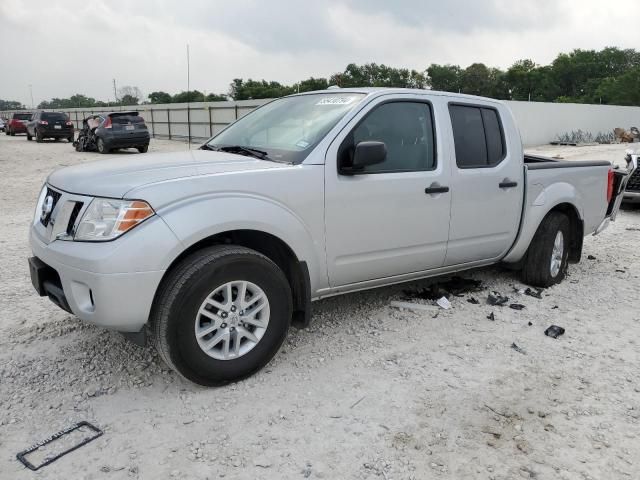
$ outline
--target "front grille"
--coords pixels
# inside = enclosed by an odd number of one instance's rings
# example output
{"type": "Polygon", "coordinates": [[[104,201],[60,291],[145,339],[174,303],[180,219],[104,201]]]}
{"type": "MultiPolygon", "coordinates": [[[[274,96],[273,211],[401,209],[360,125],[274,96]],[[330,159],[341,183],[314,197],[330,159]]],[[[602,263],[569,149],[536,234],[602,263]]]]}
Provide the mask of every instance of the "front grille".
{"type": "Polygon", "coordinates": [[[640,169],[636,169],[636,170],[630,178],[627,184],[626,189],[628,191],[640,192],[640,169]]]}
{"type": "Polygon", "coordinates": [[[45,197],[45,199],[50,196],[53,198],[52,210],[46,217],[39,219],[43,226],[47,227],[50,222],[51,218],[51,213],[55,208],[57,203],[62,195],[63,194],[54,190],[47,186],[47,191],[45,197]]]}
{"type": "Polygon", "coordinates": [[[71,213],[67,227],[66,233],[69,235],[73,234],[73,228],[77,219],[79,213],[84,205],[83,202],[75,202],[75,204],[71,213]]]}

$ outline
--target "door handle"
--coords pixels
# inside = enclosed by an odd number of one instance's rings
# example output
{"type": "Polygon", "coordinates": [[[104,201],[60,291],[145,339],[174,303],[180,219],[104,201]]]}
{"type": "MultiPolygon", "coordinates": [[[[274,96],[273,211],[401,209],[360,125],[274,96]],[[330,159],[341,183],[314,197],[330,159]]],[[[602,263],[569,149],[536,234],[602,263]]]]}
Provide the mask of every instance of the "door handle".
{"type": "Polygon", "coordinates": [[[519,182],[512,181],[507,178],[506,178],[499,184],[499,188],[504,189],[510,188],[517,187],[518,183],[519,182]]]}
{"type": "Polygon", "coordinates": [[[437,183],[438,182],[433,182],[428,188],[425,188],[425,193],[428,194],[432,195],[449,192],[449,187],[447,186],[442,186],[437,183]]]}

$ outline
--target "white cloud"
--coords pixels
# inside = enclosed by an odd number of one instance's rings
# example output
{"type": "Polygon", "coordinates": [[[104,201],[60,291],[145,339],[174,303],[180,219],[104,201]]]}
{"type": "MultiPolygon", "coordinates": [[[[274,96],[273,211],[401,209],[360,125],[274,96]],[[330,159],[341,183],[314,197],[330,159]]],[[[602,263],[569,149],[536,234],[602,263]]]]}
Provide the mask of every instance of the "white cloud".
{"type": "Polygon", "coordinates": [[[479,60],[493,66],[507,67],[517,59],[531,58],[540,63],[548,63],[560,52],[580,48],[601,48],[612,45],[627,48],[636,48],[638,35],[634,17],[623,9],[615,9],[600,1],[542,0],[515,3],[505,0],[463,1],[407,0],[329,0],[317,2],[240,0],[228,2],[157,0],[66,1],[56,3],[44,0],[3,0],[0,4],[0,97],[30,103],[28,84],[32,84],[35,101],[81,93],[105,100],[112,98],[112,78],[120,85],[136,85],[146,93],[156,90],[174,92],[186,89],[186,43],[191,46],[191,87],[209,92],[226,92],[232,79],[238,77],[276,80],[289,83],[311,76],[327,76],[341,70],[350,62],[362,63],[372,61],[422,70],[432,63],[469,64],[479,60]]]}

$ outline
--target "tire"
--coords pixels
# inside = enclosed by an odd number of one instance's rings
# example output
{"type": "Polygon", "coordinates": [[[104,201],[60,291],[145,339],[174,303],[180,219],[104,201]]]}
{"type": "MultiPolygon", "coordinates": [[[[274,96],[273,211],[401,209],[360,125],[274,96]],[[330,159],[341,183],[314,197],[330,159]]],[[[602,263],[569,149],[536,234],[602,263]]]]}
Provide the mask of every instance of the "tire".
{"type": "Polygon", "coordinates": [[[36,130],[35,133],[36,141],[37,143],[41,143],[43,142],[43,138],[41,134],[36,130]]]}
{"type": "Polygon", "coordinates": [[[33,137],[30,135],[28,131],[27,130],[26,136],[27,134],[27,139],[28,141],[32,141],[33,137]]]}
{"type": "Polygon", "coordinates": [[[73,143],[74,141],[74,136],[71,136],[67,138],[68,143],[73,143]]]}
{"type": "Polygon", "coordinates": [[[98,152],[102,154],[106,154],[109,153],[109,149],[106,146],[102,138],[98,138],[97,141],[97,146],[98,152]]]}
{"type": "Polygon", "coordinates": [[[54,142],[59,142],[60,140],[60,138],[59,137],[55,137],[54,140],[54,142]]]}
{"type": "Polygon", "coordinates": [[[562,281],[565,277],[568,265],[569,248],[572,240],[569,219],[565,214],[558,212],[551,212],[544,219],[533,238],[527,253],[522,272],[522,278],[525,283],[537,287],[549,287],[562,281]],[[559,245],[558,237],[561,238],[562,247],[561,251],[553,249],[559,245]],[[555,263],[553,261],[555,254],[555,263]]]}
{"type": "Polygon", "coordinates": [[[15,132],[12,130],[10,130],[9,135],[11,136],[15,136],[15,132]]]}
{"type": "Polygon", "coordinates": [[[159,354],[166,363],[186,379],[204,386],[217,386],[240,380],[256,372],[269,362],[277,352],[286,337],[292,316],[292,296],[288,282],[284,274],[276,264],[260,253],[241,246],[224,245],[205,248],[186,258],[164,279],[156,295],[150,318],[152,336],[159,354]],[[242,281],[248,284],[246,292],[254,287],[261,290],[266,300],[261,311],[266,313],[266,327],[259,332],[257,326],[253,331],[256,343],[237,336],[241,330],[254,328],[243,323],[237,313],[228,313],[219,309],[211,315],[217,318],[216,322],[223,322],[221,315],[228,319],[229,324],[221,323],[220,328],[198,340],[196,336],[196,328],[202,328],[200,323],[204,318],[206,330],[208,317],[200,314],[207,298],[216,298],[213,294],[235,281],[242,281]],[[199,343],[209,341],[218,334],[235,330],[230,324],[239,325],[233,344],[249,349],[234,358],[214,358],[215,354],[224,355],[224,344],[232,351],[231,341],[220,340],[206,353],[199,343]]]}
{"type": "Polygon", "coordinates": [[[142,145],[144,146],[137,147],[137,149],[139,152],[140,153],[146,153],[148,150],[148,145],[142,145]]]}

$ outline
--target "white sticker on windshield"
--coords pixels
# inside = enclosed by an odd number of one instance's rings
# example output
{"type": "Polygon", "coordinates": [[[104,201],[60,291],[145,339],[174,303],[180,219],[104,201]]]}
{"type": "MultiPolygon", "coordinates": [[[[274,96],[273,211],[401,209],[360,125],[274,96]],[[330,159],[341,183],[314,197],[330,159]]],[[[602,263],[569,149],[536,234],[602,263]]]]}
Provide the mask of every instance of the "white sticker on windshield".
{"type": "Polygon", "coordinates": [[[327,97],[320,100],[316,105],[347,105],[353,102],[357,98],[353,96],[341,96],[337,97],[333,96],[331,97],[327,97]]]}

